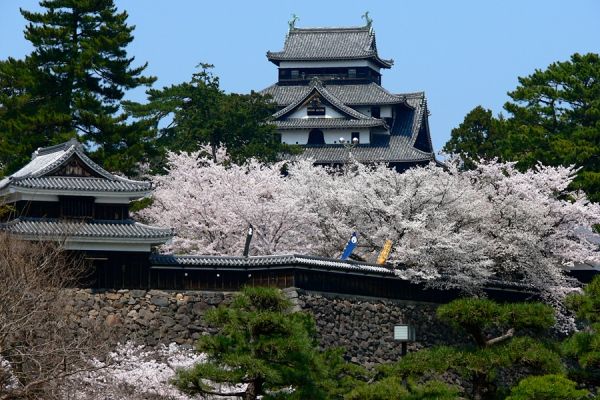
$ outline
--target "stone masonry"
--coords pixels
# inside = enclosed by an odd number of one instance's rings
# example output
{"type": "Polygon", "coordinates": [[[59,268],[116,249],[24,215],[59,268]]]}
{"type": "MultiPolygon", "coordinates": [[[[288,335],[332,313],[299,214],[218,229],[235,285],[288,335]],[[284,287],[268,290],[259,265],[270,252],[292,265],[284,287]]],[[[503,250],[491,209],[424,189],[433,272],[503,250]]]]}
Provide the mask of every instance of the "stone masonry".
{"type": "MultiPolygon", "coordinates": [[[[437,344],[454,342],[451,330],[435,319],[436,304],[411,302],[363,297],[306,292],[291,287],[283,291],[293,303],[296,311],[302,310],[312,314],[316,321],[319,343],[325,348],[340,346],[346,348],[346,355],[349,360],[365,365],[396,360],[400,357],[400,344],[393,341],[393,326],[397,324],[410,324],[416,327],[417,342],[409,344],[409,351],[437,344]]],[[[102,322],[110,328],[110,332],[122,342],[132,340],[138,343],[152,346],[162,343],[175,343],[191,346],[201,335],[210,334],[214,331],[205,322],[203,316],[206,310],[230,303],[235,293],[231,292],[192,291],[186,292],[143,290],[96,291],[88,289],[72,289],[69,307],[74,329],[95,322],[102,322]]]]}

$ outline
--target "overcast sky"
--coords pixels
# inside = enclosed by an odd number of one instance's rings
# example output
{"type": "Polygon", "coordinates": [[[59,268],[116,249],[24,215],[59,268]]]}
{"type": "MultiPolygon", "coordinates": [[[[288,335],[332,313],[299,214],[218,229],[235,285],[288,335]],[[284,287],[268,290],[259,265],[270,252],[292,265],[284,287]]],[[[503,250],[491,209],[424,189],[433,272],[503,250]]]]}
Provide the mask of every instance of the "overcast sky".
{"type": "MultiPolygon", "coordinates": [[[[374,1],[364,2],[345,0],[202,1],[198,0],[116,0],[117,7],[130,13],[129,23],[135,25],[135,39],[128,50],[138,63],[149,62],[147,72],[158,77],[155,88],[188,80],[199,62],[213,63],[223,89],[230,92],[247,92],[264,88],[276,81],[276,66],[267,61],[265,53],[282,49],[290,15],[294,13],[300,16],[297,27],[363,25],[362,15],[368,10],[373,20],[380,57],[395,59],[395,66],[390,70],[384,70],[382,81],[384,87],[393,92],[426,91],[431,113],[430,126],[436,152],[448,140],[451,129],[459,124],[469,110],[478,105],[500,112],[507,97],[506,92],[516,88],[518,76],[525,76],[558,60],[567,60],[572,53],[600,52],[600,0],[586,0],[420,1],[374,1]]],[[[0,59],[23,56],[32,50],[22,33],[25,23],[18,8],[36,10],[38,2],[33,0],[0,0],[0,59]]],[[[128,94],[129,98],[141,101],[145,96],[143,90],[128,94]]]]}

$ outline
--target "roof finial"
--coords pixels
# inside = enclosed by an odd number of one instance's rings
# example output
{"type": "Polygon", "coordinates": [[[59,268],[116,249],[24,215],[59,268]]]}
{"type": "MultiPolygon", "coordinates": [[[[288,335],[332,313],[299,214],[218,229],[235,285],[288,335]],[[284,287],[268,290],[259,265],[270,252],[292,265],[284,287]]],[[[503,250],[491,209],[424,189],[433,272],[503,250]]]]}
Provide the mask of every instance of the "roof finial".
{"type": "Polygon", "coordinates": [[[322,86],[322,82],[320,78],[317,76],[315,76],[311,78],[310,83],[311,86],[322,86]]]}
{"type": "Polygon", "coordinates": [[[289,28],[290,31],[294,29],[296,21],[300,19],[295,13],[293,14],[292,14],[291,18],[288,22],[289,28]]]}
{"type": "Polygon", "coordinates": [[[373,19],[369,16],[369,11],[366,11],[362,16],[361,18],[365,20],[366,24],[366,27],[370,29],[372,26],[373,19]]]}

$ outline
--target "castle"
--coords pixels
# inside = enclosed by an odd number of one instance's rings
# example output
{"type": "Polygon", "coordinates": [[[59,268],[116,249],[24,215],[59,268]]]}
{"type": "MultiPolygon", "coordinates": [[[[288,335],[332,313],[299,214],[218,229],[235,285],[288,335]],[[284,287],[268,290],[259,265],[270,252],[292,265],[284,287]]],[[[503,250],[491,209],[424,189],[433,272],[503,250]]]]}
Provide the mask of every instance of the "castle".
{"type": "Polygon", "coordinates": [[[280,109],[272,116],[282,143],[302,146],[304,150],[302,156],[314,160],[316,164],[344,164],[348,158],[348,147],[352,147],[352,157],[362,163],[385,163],[401,171],[416,165],[424,165],[435,160],[429,131],[427,102],[424,93],[392,93],[382,87],[382,70],[391,68],[394,61],[384,59],[379,56],[374,32],[369,21],[366,26],[337,28],[297,28],[291,23],[282,51],[267,53],[267,58],[278,67],[278,81],[260,92],[271,97],[280,109]]]}

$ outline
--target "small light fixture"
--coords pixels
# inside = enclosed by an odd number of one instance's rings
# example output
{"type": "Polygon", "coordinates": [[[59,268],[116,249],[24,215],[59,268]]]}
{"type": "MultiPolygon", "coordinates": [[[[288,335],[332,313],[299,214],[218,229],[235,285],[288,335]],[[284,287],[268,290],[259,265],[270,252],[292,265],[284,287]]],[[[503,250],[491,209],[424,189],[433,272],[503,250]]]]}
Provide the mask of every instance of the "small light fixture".
{"type": "Polygon", "coordinates": [[[249,279],[251,277],[253,276],[250,274],[248,274],[249,279]]]}
{"type": "Polygon", "coordinates": [[[407,354],[407,342],[413,342],[416,340],[416,336],[415,327],[408,325],[394,325],[394,340],[401,342],[401,355],[404,356],[407,354]]]}
{"type": "Polygon", "coordinates": [[[216,276],[219,277],[220,277],[220,274],[217,273],[216,276]]]}
{"type": "Polygon", "coordinates": [[[187,277],[188,275],[187,271],[186,273],[185,271],[184,276],[187,277]]]}

